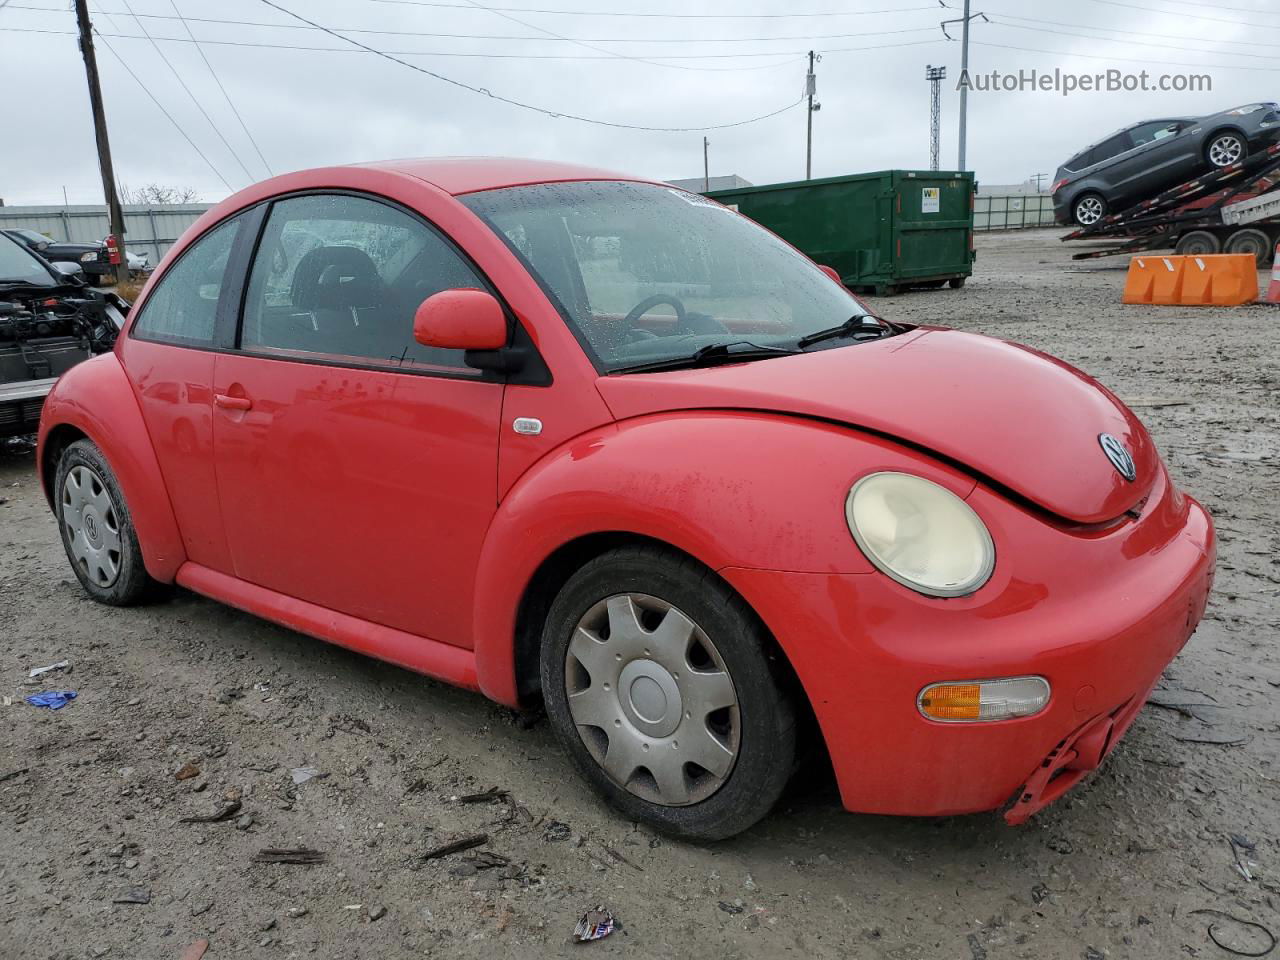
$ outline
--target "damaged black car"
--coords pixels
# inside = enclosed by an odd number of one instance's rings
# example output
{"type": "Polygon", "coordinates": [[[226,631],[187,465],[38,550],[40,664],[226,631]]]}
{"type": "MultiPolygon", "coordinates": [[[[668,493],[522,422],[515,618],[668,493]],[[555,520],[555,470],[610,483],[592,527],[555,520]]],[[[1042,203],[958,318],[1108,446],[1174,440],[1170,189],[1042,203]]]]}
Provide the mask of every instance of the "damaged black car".
{"type": "Polygon", "coordinates": [[[76,364],[112,348],[130,306],[115,294],[98,292],[87,285],[78,264],[48,262],[15,240],[0,234],[0,438],[32,434],[37,430],[41,408],[57,377],[76,364]]]}

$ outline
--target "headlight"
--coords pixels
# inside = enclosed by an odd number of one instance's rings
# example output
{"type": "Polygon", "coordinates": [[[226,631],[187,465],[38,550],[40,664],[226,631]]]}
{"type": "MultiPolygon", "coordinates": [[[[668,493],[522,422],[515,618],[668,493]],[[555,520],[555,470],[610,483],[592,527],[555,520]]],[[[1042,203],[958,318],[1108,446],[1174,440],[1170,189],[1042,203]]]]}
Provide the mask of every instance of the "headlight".
{"type": "Polygon", "coordinates": [[[861,478],[850,490],[845,509],[849,530],[861,550],[878,569],[911,589],[930,596],[953,597],[971,594],[987,581],[993,571],[995,554],[992,539],[984,524],[966,503],[939,485],[917,476],[884,471],[861,478]]]}
{"type": "Polygon", "coordinates": [[[94,252],[86,252],[80,256],[80,262],[91,262],[97,260],[98,254],[94,252]]]}

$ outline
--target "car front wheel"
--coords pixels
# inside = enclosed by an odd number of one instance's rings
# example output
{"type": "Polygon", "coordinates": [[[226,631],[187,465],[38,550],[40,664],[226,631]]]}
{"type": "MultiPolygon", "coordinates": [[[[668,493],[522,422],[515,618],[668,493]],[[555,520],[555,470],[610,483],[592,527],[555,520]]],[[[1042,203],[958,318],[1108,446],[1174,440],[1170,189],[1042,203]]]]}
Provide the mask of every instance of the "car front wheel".
{"type": "Polygon", "coordinates": [[[1247,150],[1246,143],[1241,135],[1231,132],[1219,134],[1213,137],[1206,148],[1206,156],[1210,164],[1216,168],[1226,167],[1237,162],[1245,157],[1247,150]]]}
{"type": "Polygon", "coordinates": [[[69,445],[62,453],[58,463],[55,481],[57,517],[65,550],[74,572],[88,595],[102,603],[121,606],[133,604],[147,598],[158,585],[146,571],[131,516],[114,474],[98,447],[88,440],[81,440],[69,445]]]}
{"type": "Polygon", "coordinates": [[[571,577],[553,603],[545,624],[541,652],[541,684],[549,720],[577,767],[597,791],[628,816],[685,839],[704,841],[723,839],[748,828],[770,812],[788,782],[795,760],[795,716],[786,673],[765,629],[743,601],[711,571],[682,555],[655,546],[614,549],[590,562],[571,577]]]}

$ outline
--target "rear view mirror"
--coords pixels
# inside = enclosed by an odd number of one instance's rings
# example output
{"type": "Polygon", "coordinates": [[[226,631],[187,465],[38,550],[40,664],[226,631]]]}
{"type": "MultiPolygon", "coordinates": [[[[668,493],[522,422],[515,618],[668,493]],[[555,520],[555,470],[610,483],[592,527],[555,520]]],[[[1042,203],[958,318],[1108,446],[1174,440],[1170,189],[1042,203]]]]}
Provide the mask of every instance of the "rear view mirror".
{"type": "Polygon", "coordinates": [[[83,270],[79,264],[71,261],[54,261],[49,265],[64,279],[83,282],[85,278],[83,270]]]}
{"type": "Polygon", "coordinates": [[[819,263],[818,268],[834,281],[842,286],[844,285],[839,274],[833,267],[819,263]]]}
{"type": "Polygon", "coordinates": [[[477,289],[450,289],[435,294],[424,300],[414,315],[414,337],[417,342],[426,346],[448,349],[477,350],[496,350],[506,345],[508,337],[507,321],[501,304],[488,292],[477,289]]]}

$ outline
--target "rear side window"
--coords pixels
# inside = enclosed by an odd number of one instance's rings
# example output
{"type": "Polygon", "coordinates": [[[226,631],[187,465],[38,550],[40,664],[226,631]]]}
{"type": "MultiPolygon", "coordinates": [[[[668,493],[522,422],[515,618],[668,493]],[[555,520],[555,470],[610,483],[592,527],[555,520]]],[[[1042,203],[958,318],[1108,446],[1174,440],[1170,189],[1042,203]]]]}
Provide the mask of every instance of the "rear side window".
{"type": "Polygon", "coordinates": [[[1063,167],[1070,172],[1076,172],[1088,166],[1093,162],[1091,158],[1092,154],[1092,150],[1087,150],[1067,160],[1063,167]]]}
{"type": "Polygon", "coordinates": [[[1098,163],[1108,160],[1130,149],[1132,145],[1129,133],[1125,131],[1110,138],[1097,145],[1091,152],[1091,163],[1098,163]]]}
{"type": "Polygon", "coordinates": [[[213,343],[216,312],[232,247],[240,226],[238,217],[221,224],[203,236],[184,251],[177,263],[168,268],[148,297],[132,329],[132,336],[141,339],[207,347],[213,343]]]}
{"type": "Polygon", "coordinates": [[[280,200],[273,205],[253,265],[245,303],[240,345],[247,352],[336,361],[352,358],[365,365],[482,376],[482,372],[465,365],[463,351],[426,347],[415,342],[412,319],[419,304],[434,293],[453,288],[485,288],[475,270],[432,228],[400,209],[376,200],[348,195],[307,195],[280,200]]]}

